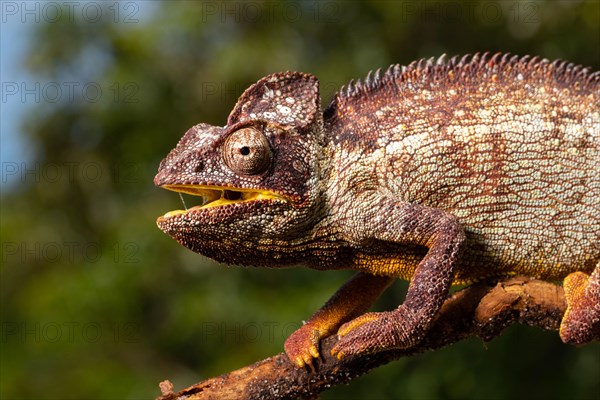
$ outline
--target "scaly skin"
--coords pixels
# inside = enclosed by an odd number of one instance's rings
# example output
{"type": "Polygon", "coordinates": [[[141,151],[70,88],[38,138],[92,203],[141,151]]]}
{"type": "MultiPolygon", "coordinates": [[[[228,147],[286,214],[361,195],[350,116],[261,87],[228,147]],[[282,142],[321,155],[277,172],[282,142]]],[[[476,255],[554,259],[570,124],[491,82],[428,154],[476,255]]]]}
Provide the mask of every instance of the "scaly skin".
{"type": "Polygon", "coordinates": [[[186,247],[225,263],[274,267],[302,264],[315,269],[353,269],[359,271],[328,303],[286,341],[286,353],[300,367],[318,357],[318,340],[337,332],[341,338],[332,352],[339,356],[413,346],[423,338],[452,284],[517,274],[552,280],[565,279],[565,289],[569,305],[561,326],[561,338],[567,343],[584,343],[600,335],[600,73],[559,61],[553,63],[535,58],[485,54],[453,59],[422,60],[405,67],[395,66],[343,88],[321,114],[317,79],[312,75],[288,72],[264,77],[243,94],[223,128],[200,124],[190,129],[162,163],[154,183],[169,189],[207,197],[202,207],[169,213],[157,220],[159,227],[186,247]],[[392,312],[363,314],[394,278],[411,279],[405,302],[392,312]]]}

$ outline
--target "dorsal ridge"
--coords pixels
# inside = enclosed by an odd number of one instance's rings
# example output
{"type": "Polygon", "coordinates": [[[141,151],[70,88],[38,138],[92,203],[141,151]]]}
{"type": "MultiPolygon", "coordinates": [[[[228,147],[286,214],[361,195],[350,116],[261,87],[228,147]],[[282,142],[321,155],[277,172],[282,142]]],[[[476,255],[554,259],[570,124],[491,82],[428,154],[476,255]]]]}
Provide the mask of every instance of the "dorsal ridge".
{"type": "Polygon", "coordinates": [[[551,62],[547,59],[536,56],[532,57],[528,55],[522,56],[499,52],[495,53],[485,52],[460,56],[456,55],[449,58],[444,54],[436,58],[423,58],[412,62],[407,66],[392,64],[382,74],[381,69],[369,72],[362,82],[360,79],[353,80],[347,85],[339,90],[332,100],[331,107],[337,104],[352,101],[357,98],[391,85],[399,88],[403,84],[446,81],[458,84],[476,79],[485,79],[492,75],[508,77],[521,80],[530,78],[541,79],[552,79],[566,83],[578,81],[581,86],[597,87],[600,81],[600,72],[593,72],[588,68],[565,61],[559,59],[551,62]]]}

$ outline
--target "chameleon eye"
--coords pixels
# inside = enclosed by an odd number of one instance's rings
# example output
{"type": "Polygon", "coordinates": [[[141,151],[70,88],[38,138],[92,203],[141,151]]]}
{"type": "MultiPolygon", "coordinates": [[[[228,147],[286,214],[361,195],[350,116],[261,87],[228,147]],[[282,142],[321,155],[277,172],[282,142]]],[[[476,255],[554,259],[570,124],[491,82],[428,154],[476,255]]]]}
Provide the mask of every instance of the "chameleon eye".
{"type": "Polygon", "coordinates": [[[270,166],[272,159],[272,154],[270,146],[265,136],[259,131],[253,128],[244,128],[230,134],[225,141],[222,150],[223,157],[226,164],[233,172],[244,175],[254,175],[263,172],[270,166]]]}

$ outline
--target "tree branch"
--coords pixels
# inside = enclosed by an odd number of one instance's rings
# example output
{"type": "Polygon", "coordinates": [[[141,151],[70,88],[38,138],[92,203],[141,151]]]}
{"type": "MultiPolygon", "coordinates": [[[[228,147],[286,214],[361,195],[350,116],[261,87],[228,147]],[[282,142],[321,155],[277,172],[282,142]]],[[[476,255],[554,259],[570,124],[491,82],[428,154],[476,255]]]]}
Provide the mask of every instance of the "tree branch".
{"type": "Polygon", "coordinates": [[[556,331],[566,308],[566,304],[562,287],[546,282],[517,276],[494,284],[479,283],[456,292],[446,300],[427,336],[420,344],[410,349],[392,350],[374,354],[338,360],[329,354],[337,339],[334,335],[320,342],[322,359],[317,361],[315,370],[299,369],[282,353],[234,371],[195,384],[176,393],[172,392],[172,385],[168,380],[160,383],[162,394],[157,400],[174,400],[183,396],[187,399],[264,399],[317,398],[318,393],[332,386],[347,382],[379,366],[400,358],[442,347],[469,337],[479,337],[487,341],[498,335],[509,325],[517,322],[556,331]]]}

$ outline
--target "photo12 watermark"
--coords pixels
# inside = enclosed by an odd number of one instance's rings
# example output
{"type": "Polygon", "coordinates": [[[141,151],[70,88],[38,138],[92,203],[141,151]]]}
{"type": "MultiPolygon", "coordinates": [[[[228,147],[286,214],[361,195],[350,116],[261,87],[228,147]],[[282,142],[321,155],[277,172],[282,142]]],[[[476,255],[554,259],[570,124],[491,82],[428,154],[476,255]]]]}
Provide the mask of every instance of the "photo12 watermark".
{"type": "Polygon", "coordinates": [[[123,104],[121,103],[139,103],[139,92],[140,88],[138,82],[111,82],[107,83],[68,81],[60,82],[54,81],[42,82],[9,81],[1,83],[1,103],[18,102],[25,104],[34,103],[98,103],[102,101],[123,104]]]}
{"type": "Polygon", "coordinates": [[[435,22],[450,22],[463,23],[481,21],[487,24],[495,24],[505,21],[516,23],[540,23],[542,16],[542,10],[540,2],[534,1],[526,1],[509,0],[505,1],[411,1],[404,1],[399,3],[398,22],[405,22],[412,20],[417,20],[435,22]]]}
{"type": "Polygon", "coordinates": [[[90,264],[99,262],[103,257],[107,257],[116,264],[135,264],[141,261],[140,245],[134,241],[120,242],[116,242],[108,245],[94,242],[60,241],[3,241],[1,244],[2,263],[17,262],[21,264],[30,263],[42,263],[46,264],[57,263],[76,265],[83,263],[90,264]]]}
{"type": "Polygon", "coordinates": [[[296,23],[302,21],[333,23],[341,21],[344,9],[344,3],[340,1],[315,1],[293,2],[265,1],[202,1],[200,5],[201,11],[201,22],[206,23],[215,22],[223,24],[230,23],[271,23],[278,21],[289,23],[296,23]]]}
{"type": "Polygon", "coordinates": [[[98,183],[104,181],[110,181],[114,183],[131,184],[141,182],[147,178],[143,176],[145,166],[139,164],[126,162],[112,165],[108,165],[92,161],[47,163],[34,161],[28,162],[18,162],[8,161],[0,163],[1,169],[1,182],[4,184],[17,181],[22,184],[38,184],[42,183],[51,184],[65,183],[71,185],[79,182],[92,183],[98,183]]]}
{"type": "Polygon", "coordinates": [[[205,321],[200,323],[200,328],[201,332],[198,339],[204,343],[216,342],[233,344],[248,343],[281,343],[302,325],[298,322],[288,322],[286,323],[270,321],[257,323],[254,322],[242,323],[209,322],[205,321]]]}
{"type": "Polygon", "coordinates": [[[114,343],[135,343],[140,341],[140,328],[137,324],[128,322],[111,323],[87,321],[85,322],[69,321],[55,322],[18,322],[2,321],[1,326],[0,340],[3,344],[14,343],[51,343],[74,344],[79,342],[88,343],[97,343],[102,341],[106,341],[114,343]]]}
{"type": "Polygon", "coordinates": [[[140,6],[139,2],[129,1],[120,2],[120,1],[107,2],[91,1],[2,1],[0,4],[2,16],[2,23],[13,22],[30,23],[46,23],[73,22],[80,21],[88,23],[98,23],[104,20],[115,23],[132,24],[139,23],[140,6]]]}

